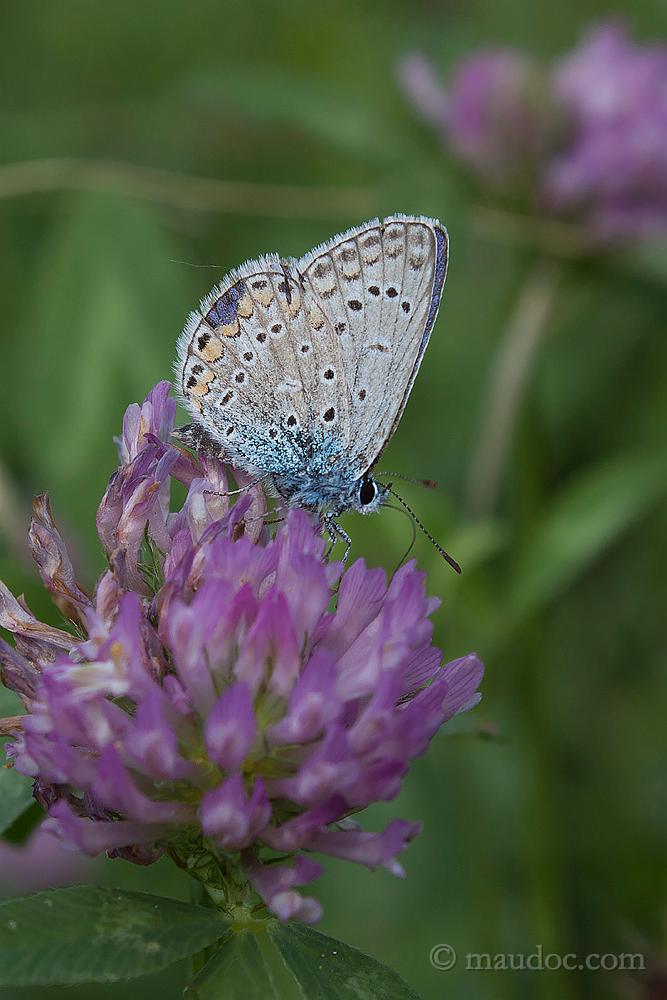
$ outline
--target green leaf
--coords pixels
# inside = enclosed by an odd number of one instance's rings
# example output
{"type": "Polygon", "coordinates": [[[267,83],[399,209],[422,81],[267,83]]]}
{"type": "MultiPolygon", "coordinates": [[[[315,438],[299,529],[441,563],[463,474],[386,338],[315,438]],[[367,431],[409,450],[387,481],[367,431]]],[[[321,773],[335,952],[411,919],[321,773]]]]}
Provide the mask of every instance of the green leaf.
{"type": "Polygon", "coordinates": [[[509,597],[509,623],[515,625],[545,605],[567,587],[627,529],[667,492],[667,466],[662,451],[645,453],[633,452],[602,463],[581,476],[558,496],[538,527],[526,541],[515,570],[513,587],[509,597]]]}
{"type": "MultiPolygon", "coordinates": [[[[0,766],[0,836],[10,843],[23,844],[44,816],[43,811],[34,800],[32,794],[33,780],[21,774],[12,767],[0,766]]],[[[4,717],[22,714],[24,710],[22,703],[16,694],[0,684],[0,716],[4,717]]],[[[5,736],[4,743],[9,738],[5,736]]]]}
{"type": "Polygon", "coordinates": [[[269,925],[268,932],[290,970],[305,1000],[418,1000],[418,996],[394,971],[356,949],[305,926],[294,923],[283,925],[274,923],[269,925]]]}
{"type": "Polygon", "coordinates": [[[0,716],[4,717],[21,714],[24,710],[21,702],[18,696],[12,691],[0,684],[0,716]]]}
{"type": "Polygon", "coordinates": [[[4,834],[15,822],[34,802],[32,795],[33,780],[19,773],[12,767],[0,766],[0,834],[4,834]]]}
{"type": "Polygon", "coordinates": [[[25,843],[36,829],[45,817],[44,809],[35,801],[32,801],[20,814],[2,834],[3,839],[9,843],[16,845],[21,845],[25,843]]]}
{"type": "Polygon", "coordinates": [[[167,898],[95,886],[78,886],[44,892],[32,896],[0,903],[0,985],[70,985],[83,982],[113,982],[156,972],[183,957],[198,951],[220,938],[229,925],[218,912],[167,898]]]}
{"type": "Polygon", "coordinates": [[[237,932],[229,932],[216,953],[186,990],[186,996],[198,1000],[217,1000],[224,997],[224,1000],[288,1000],[283,992],[278,992],[272,972],[259,946],[258,939],[267,937],[265,931],[257,934],[247,930],[237,932]]]}

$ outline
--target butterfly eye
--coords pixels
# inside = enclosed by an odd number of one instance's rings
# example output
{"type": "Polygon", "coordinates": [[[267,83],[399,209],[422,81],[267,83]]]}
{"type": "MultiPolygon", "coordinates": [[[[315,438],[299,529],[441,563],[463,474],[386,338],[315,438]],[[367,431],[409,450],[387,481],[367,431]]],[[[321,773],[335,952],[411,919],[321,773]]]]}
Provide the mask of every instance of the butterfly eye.
{"type": "Polygon", "coordinates": [[[373,480],[366,478],[362,480],[359,493],[359,499],[362,506],[365,506],[372,503],[375,499],[377,495],[377,487],[373,480]]]}

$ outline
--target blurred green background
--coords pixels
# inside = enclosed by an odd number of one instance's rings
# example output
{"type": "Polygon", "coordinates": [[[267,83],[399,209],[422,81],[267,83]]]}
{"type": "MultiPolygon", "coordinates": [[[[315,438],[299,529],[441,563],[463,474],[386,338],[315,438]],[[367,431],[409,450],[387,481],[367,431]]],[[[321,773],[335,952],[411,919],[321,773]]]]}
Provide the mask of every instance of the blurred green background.
{"type": "MultiPolygon", "coordinates": [[[[465,566],[458,580],[422,536],[413,551],[444,605],[436,614],[436,639],[450,659],[476,648],[487,663],[483,703],[452,735],[441,734],[414,768],[399,799],[367,815],[369,829],[395,814],[424,821],[424,832],[406,854],[407,881],[333,862],[316,890],[327,912],[320,928],[386,961],[426,998],[567,1000],[664,996],[624,973],[466,972],[464,953],[599,952],[641,951],[659,964],[666,931],[665,799],[667,468],[667,248],[654,246],[601,261],[578,260],[545,239],[524,238],[449,166],[436,139],[415,117],[396,84],[395,62],[410,48],[422,48],[445,73],[456,59],[485,44],[514,44],[547,58],[572,45],[589,21],[631,11],[629,5],[580,0],[538,5],[532,0],[432,0],[242,3],[163,1],[159,4],[68,2],[3,4],[0,49],[0,291],[3,312],[0,495],[0,576],[38,612],[51,616],[24,547],[31,494],[49,488],[56,518],[72,545],[82,578],[90,584],[102,563],[94,532],[94,510],[116,461],[113,441],[126,405],[170,373],[176,339],[188,310],[231,267],[266,250],[298,255],[340,229],[395,210],[439,216],[450,228],[452,256],[445,300],[427,358],[383,467],[439,480],[437,493],[402,490],[434,534],[465,566]],[[517,326],[536,303],[545,316],[522,380],[512,379],[517,326]],[[452,972],[431,968],[429,950],[450,942],[461,958],[452,972]]],[[[409,523],[389,510],[372,519],[347,519],[356,552],[392,570],[411,540],[409,523]]],[[[70,876],[179,895],[188,889],[166,863],[144,870],[117,861],[74,867],[70,876]]],[[[178,967],[157,978],[117,987],[67,990],[67,997],[178,997],[186,974],[178,967]]],[[[54,876],[40,852],[24,865],[6,849],[0,880],[8,892],[37,884],[42,856],[45,882],[54,876]]],[[[640,39],[665,39],[667,16],[663,0],[634,0],[630,21],[640,39]]],[[[42,997],[59,991],[4,990],[2,997],[42,997]]]]}

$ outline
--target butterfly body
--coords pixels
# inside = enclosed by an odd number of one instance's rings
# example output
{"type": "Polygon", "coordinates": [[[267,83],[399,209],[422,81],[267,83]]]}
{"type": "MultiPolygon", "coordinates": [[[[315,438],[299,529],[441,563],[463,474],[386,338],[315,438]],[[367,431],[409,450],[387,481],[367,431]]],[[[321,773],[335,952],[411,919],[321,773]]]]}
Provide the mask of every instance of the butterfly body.
{"type": "Polygon", "coordinates": [[[382,488],[369,476],[365,476],[358,480],[350,480],[348,471],[344,468],[327,475],[316,475],[307,469],[304,473],[291,476],[273,476],[273,484],[277,493],[287,501],[288,505],[327,513],[334,517],[347,510],[356,509],[366,514],[380,507],[383,494],[382,488]],[[363,486],[368,483],[372,484],[372,493],[368,492],[369,499],[365,502],[361,495],[363,486]]]}
{"type": "Polygon", "coordinates": [[[436,220],[400,215],[373,221],[337,236],[298,260],[268,255],[249,262],[218,284],[190,317],[178,344],[177,387],[194,418],[198,436],[235,465],[271,484],[286,504],[317,511],[328,519],[352,508],[367,513],[380,507],[386,491],[370,474],[397,425],[416,377],[437,314],[446,272],[448,249],[446,232],[436,220]]]}

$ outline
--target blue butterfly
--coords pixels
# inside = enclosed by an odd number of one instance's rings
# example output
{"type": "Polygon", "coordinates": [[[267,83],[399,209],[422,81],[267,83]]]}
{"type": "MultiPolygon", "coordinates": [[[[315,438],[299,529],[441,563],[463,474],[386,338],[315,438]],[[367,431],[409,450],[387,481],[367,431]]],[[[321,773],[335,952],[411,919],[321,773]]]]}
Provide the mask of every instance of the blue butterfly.
{"type": "Polygon", "coordinates": [[[349,508],[369,514],[384,503],[392,487],[378,482],[371,474],[400,420],[419,369],[438,311],[447,269],[449,237],[437,220],[399,214],[374,220],[336,236],[297,260],[269,254],[248,262],[230,274],[203,299],[199,310],[192,313],[178,342],[176,387],[196,422],[180,435],[188,443],[223,454],[231,463],[269,484],[286,505],[317,511],[331,534],[350,539],[334,519],[349,508]]]}

